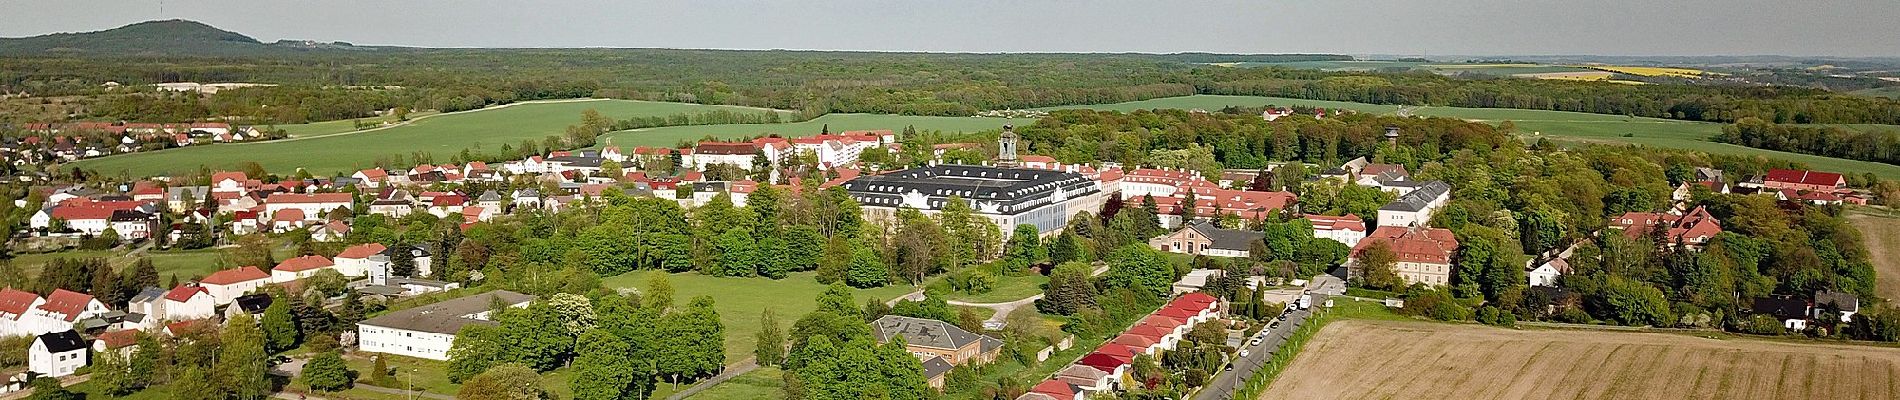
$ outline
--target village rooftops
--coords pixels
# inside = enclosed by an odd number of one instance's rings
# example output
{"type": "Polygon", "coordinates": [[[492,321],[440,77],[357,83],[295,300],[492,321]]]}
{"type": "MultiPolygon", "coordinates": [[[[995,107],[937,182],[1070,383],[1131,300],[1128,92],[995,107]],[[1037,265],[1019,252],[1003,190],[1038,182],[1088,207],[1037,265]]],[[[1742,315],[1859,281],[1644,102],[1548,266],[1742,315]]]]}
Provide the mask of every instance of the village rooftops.
{"type": "Polygon", "coordinates": [[[362,322],[361,325],[365,325],[411,331],[445,334],[456,334],[464,326],[471,324],[494,324],[494,322],[472,317],[491,310],[494,299],[512,305],[535,300],[535,296],[503,290],[499,290],[391,312],[362,322]]]}

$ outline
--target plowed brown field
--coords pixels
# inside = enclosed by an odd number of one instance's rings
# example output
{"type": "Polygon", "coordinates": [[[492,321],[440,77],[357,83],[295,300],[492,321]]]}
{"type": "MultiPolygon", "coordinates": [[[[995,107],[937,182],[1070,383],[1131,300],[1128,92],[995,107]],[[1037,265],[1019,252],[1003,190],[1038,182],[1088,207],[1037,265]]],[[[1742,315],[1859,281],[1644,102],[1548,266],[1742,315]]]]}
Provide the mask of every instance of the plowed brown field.
{"type": "Polygon", "coordinates": [[[1579,331],[1520,331],[1481,326],[1412,322],[1346,320],[1330,324],[1314,338],[1261,399],[1851,399],[1900,399],[1900,349],[1843,345],[1797,344],[1745,339],[1721,340],[1655,333],[1579,331]]]}

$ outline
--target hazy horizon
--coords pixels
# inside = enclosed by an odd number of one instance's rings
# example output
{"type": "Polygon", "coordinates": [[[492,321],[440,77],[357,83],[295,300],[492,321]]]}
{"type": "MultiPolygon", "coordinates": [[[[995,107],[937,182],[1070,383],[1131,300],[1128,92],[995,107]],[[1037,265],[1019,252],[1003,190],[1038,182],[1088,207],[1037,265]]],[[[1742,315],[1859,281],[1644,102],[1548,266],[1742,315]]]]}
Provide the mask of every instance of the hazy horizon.
{"type": "Polygon", "coordinates": [[[1900,37],[1890,21],[1900,20],[1900,1],[1852,0],[1809,4],[1761,0],[1690,0],[1662,3],[1610,0],[1588,4],[1555,1],[1425,0],[1403,2],[1346,0],[1324,3],[1281,1],[1215,1],[1160,3],[1119,0],[1093,2],[976,0],[961,2],[909,3],[860,1],[808,2],[736,1],[689,3],[637,1],[615,2],[580,1],[420,0],[394,3],[359,0],[312,2],[289,0],[208,0],[183,4],[150,0],[0,0],[0,37],[27,37],[54,33],[98,31],[150,20],[182,19],[196,21],[270,42],[284,39],[394,46],[461,48],[652,48],[987,53],[1311,53],[1445,57],[1474,56],[1699,56],[1900,57],[1900,37]]]}

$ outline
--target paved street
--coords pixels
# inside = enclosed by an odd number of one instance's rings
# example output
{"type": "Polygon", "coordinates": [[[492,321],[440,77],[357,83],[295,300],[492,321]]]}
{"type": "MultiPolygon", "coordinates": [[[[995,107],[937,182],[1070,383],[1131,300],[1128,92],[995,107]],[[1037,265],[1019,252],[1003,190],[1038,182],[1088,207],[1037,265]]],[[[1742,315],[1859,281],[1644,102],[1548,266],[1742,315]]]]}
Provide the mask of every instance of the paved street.
{"type": "Polygon", "coordinates": [[[1229,400],[1238,386],[1242,384],[1267,362],[1274,353],[1278,352],[1289,337],[1312,316],[1314,311],[1319,310],[1324,303],[1328,293],[1344,293],[1344,284],[1338,278],[1324,275],[1310,281],[1307,287],[1314,293],[1312,308],[1290,312],[1277,329],[1265,329],[1267,336],[1259,345],[1241,347],[1248,352],[1248,356],[1234,360],[1232,369],[1219,372],[1193,399],[1198,400],[1229,400]]]}

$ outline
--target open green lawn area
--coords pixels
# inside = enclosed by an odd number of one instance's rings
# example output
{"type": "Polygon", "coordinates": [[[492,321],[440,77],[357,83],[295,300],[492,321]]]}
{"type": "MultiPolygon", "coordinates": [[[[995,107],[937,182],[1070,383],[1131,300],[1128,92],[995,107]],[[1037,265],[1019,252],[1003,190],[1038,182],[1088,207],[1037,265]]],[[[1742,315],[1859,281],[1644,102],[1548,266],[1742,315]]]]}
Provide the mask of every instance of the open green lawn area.
{"type": "MultiPolygon", "coordinates": [[[[413,152],[429,152],[439,162],[446,162],[449,157],[463,149],[497,150],[504,144],[517,145],[523,140],[541,141],[546,136],[564,134],[566,126],[577,124],[583,110],[594,109],[611,118],[620,119],[639,116],[661,116],[722,110],[760,114],[764,109],[744,107],[619,100],[574,100],[525,103],[473,111],[445,114],[418,120],[406,125],[364,133],[262,142],[188,147],[83,160],[71,165],[111,174],[123,171],[135,176],[144,176],[196,172],[200,165],[218,169],[229,169],[248,161],[256,161],[270,171],[287,174],[300,167],[320,176],[369,167],[378,159],[401,154],[405,159],[413,152]]],[[[322,133],[323,128],[312,128],[310,132],[322,133]]]]}
{"type": "Polygon", "coordinates": [[[602,147],[610,140],[613,145],[625,148],[636,146],[674,146],[682,141],[696,141],[704,137],[733,138],[774,134],[786,137],[799,137],[817,135],[828,127],[830,132],[857,130],[884,130],[901,131],[907,126],[913,126],[920,131],[941,131],[947,133],[970,132],[1000,129],[1004,124],[1026,125],[1036,120],[1025,118],[949,117],[867,114],[830,114],[807,121],[781,124],[732,124],[647,128],[614,132],[601,136],[602,147]]]}
{"type": "Polygon", "coordinates": [[[782,394],[781,389],[783,371],[775,367],[762,367],[707,389],[688,398],[692,400],[746,400],[779,398],[782,394]]]}
{"type": "Polygon", "coordinates": [[[1042,285],[1048,283],[1048,278],[1039,274],[1031,273],[1027,273],[1016,276],[999,276],[997,282],[990,292],[975,294],[970,294],[952,290],[942,277],[934,278],[927,287],[931,293],[947,300],[961,301],[975,303],[994,303],[1014,301],[1043,293],[1042,285]]]}
{"type": "MultiPolygon", "coordinates": [[[[228,261],[223,261],[224,253],[217,249],[199,249],[195,250],[165,251],[149,250],[136,257],[127,257],[125,251],[115,250],[104,251],[90,250],[72,250],[49,253],[16,254],[11,262],[22,267],[30,276],[37,276],[46,262],[56,258],[85,258],[106,257],[115,266],[122,269],[133,265],[139,257],[151,258],[163,282],[176,274],[181,280],[205,276],[217,270],[230,267],[228,261]]],[[[280,257],[289,255],[291,251],[283,250],[278,252],[280,257]]]]}
{"type": "MultiPolygon", "coordinates": [[[[1418,107],[1411,111],[1413,115],[1456,118],[1496,124],[1511,120],[1525,141],[1546,138],[1562,142],[1613,144],[1625,143],[1708,152],[1714,154],[1758,156],[1804,163],[1817,170],[1850,173],[1872,172],[1888,179],[1900,179],[1900,166],[1878,163],[1759,149],[1736,145],[1712,142],[1706,139],[1720,132],[1722,124],[1612,115],[1538,110],[1447,107],[1418,107]]],[[[1124,111],[1144,109],[1193,109],[1216,110],[1228,106],[1294,105],[1349,109],[1367,113],[1388,114],[1397,111],[1397,106],[1257,96],[1196,95],[1111,104],[1055,107],[1124,111]]],[[[1848,129],[1881,129],[1885,125],[1850,125],[1848,129]]]]}
{"type": "MultiPolygon", "coordinates": [[[[764,309],[773,309],[781,328],[788,333],[795,320],[816,309],[815,298],[827,288],[816,281],[812,272],[797,272],[779,280],[760,278],[714,277],[693,273],[673,274],[669,276],[674,292],[675,305],[683,305],[700,295],[712,296],[724,327],[726,360],[729,364],[751,356],[756,347],[756,334],[760,329],[760,316],[764,309]]],[[[855,304],[861,304],[872,298],[885,301],[910,293],[915,288],[901,284],[879,288],[855,291],[855,304]]],[[[664,272],[638,271],[603,279],[602,285],[613,288],[645,288],[650,274],[664,272]]]]}
{"type": "MultiPolygon", "coordinates": [[[[284,130],[293,138],[315,137],[346,133],[375,128],[386,122],[391,122],[397,119],[392,115],[358,119],[327,121],[302,124],[276,125],[275,128],[284,130]],[[355,124],[360,121],[367,126],[362,129],[358,129],[355,124]]],[[[432,115],[437,115],[438,113],[430,111],[410,113],[408,117],[412,120],[416,120],[432,115]]]]}

